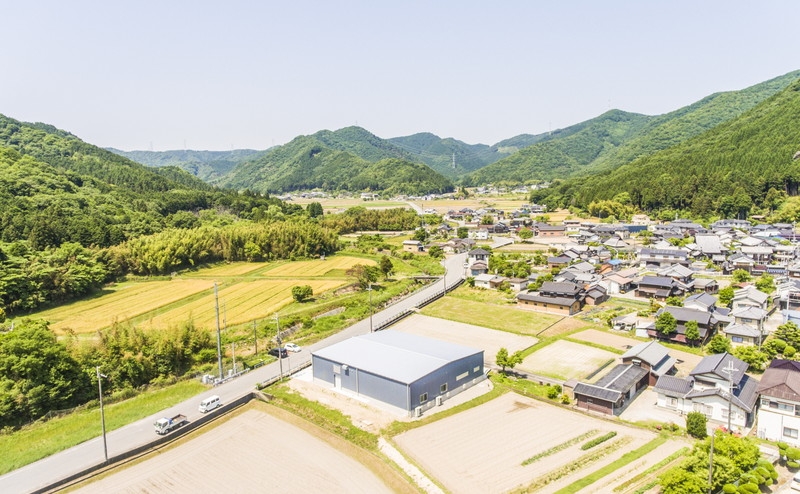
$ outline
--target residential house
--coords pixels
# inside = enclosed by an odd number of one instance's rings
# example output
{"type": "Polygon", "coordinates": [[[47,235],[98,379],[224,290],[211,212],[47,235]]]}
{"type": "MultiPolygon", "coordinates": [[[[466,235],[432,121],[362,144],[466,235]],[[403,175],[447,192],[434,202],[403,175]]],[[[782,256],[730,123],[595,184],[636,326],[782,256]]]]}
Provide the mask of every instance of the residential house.
{"type": "Polygon", "coordinates": [[[700,291],[709,294],[714,294],[718,293],[719,289],[719,284],[716,280],[708,278],[695,278],[694,281],[694,287],[696,291],[700,291]]]}
{"type": "Polygon", "coordinates": [[[566,282],[544,282],[538,292],[532,293],[521,293],[517,295],[517,303],[519,307],[523,307],[545,312],[552,312],[567,315],[572,315],[579,312],[583,307],[585,295],[585,291],[582,286],[566,282]]]}
{"type": "Polygon", "coordinates": [[[639,366],[648,371],[649,375],[648,382],[649,385],[655,385],[658,379],[664,375],[673,375],[676,371],[675,365],[677,360],[669,355],[668,349],[653,339],[652,341],[644,343],[634,346],[622,355],[622,360],[623,364],[631,364],[639,366]]]}
{"type": "Polygon", "coordinates": [[[670,334],[666,336],[660,333],[654,328],[648,331],[648,337],[666,339],[670,341],[678,343],[690,343],[685,336],[685,326],[687,322],[692,321],[697,322],[700,339],[696,342],[690,342],[697,344],[703,344],[720,329],[721,323],[714,313],[697,309],[684,307],[665,306],[656,313],[656,318],[665,312],[669,312],[676,320],[676,329],[670,334]]]}
{"type": "Polygon", "coordinates": [[[731,341],[734,346],[743,345],[759,345],[764,335],[760,330],[750,325],[744,324],[734,323],[728,325],[722,329],[722,332],[726,338],[731,341]]]}
{"type": "Polygon", "coordinates": [[[734,296],[731,303],[732,310],[736,310],[742,308],[752,307],[759,308],[766,311],[769,307],[769,295],[759,290],[753,285],[749,285],[741,289],[734,291],[734,296]]]}
{"type": "Polygon", "coordinates": [[[679,264],[673,264],[656,270],[656,275],[660,277],[669,277],[679,282],[686,292],[692,292],[694,289],[694,271],[683,265],[679,264]]]}
{"type": "Polygon", "coordinates": [[[497,289],[502,282],[506,280],[506,278],[502,276],[494,275],[486,273],[488,274],[481,274],[474,277],[474,286],[478,288],[491,289],[497,289]]]}
{"type": "Polygon", "coordinates": [[[575,385],[573,393],[578,407],[591,411],[594,411],[610,415],[616,415],[620,413],[626,404],[630,402],[639,390],[644,389],[648,382],[648,370],[640,366],[632,364],[619,364],[594,384],[580,382],[575,385]]]}
{"type": "Polygon", "coordinates": [[[686,292],[685,287],[679,282],[670,277],[648,276],[641,277],[638,283],[635,294],[637,297],[652,298],[662,301],[672,296],[681,296],[686,292]]]}
{"type": "Polygon", "coordinates": [[[529,282],[528,278],[509,278],[508,280],[511,290],[515,292],[520,292],[527,289],[529,282]]]}
{"type": "Polygon", "coordinates": [[[744,430],[752,426],[755,417],[758,381],[746,375],[748,364],[726,353],[705,356],[690,373],[689,378],[679,378],[667,375],[661,376],[653,389],[657,394],[657,406],[673,410],[683,415],[695,411],[703,413],[710,422],[727,426],[729,422],[732,429],[744,430]]]}
{"type": "Polygon", "coordinates": [[[606,291],[605,288],[599,285],[592,285],[587,289],[584,301],[586,305],[592,305],[596,306],[608,300],[609,296],[606,291]]]}
{"type": "Polygon", "coordinates": [[[564,236],[566,233],[566,228],[562,225],[550,225],[545,223],[537,222],[534,226],[534,232],[537,237],[549,237],[564,236]]]}
{"type": "Polygon", "coordinates": [[[490,256],[489,252],[485,250],[480,248],[476,248],[468,252],[468,262],[473,263],[471,262],[480,261],[488,262],[490,256]]]}
{"type": "Polygon", "coordinates": [[[674,264],[680,264],[685,266],[689,266],[688,252],[677,249],[660,249],[642,248],[638,254],[638,260],[642,267],[650,269],[661,267],[665,267],[674,264]]]}
{"type": "Polygon", "coordinates": [[[800,362],[791,360],[775,359],[765,371],[756,390],[760,398],[760,407],[758,411],[758,420],[757,437],[771,441],[782,441],[794,447],[800,447],[800,362]]]}
{"type": "Polygon", "coordinates": [[[424,251],[424,245],[421,241],[415,240],[406,240],[402,242],[402,247],[403,251],[410,252],[420,252],[424,251]]]}
{"type": "Polygon", "coordinates": [[[558,256],[551,256],[547,258],[547,264],[551,269],[555,267],[562,268],[566,267],[573,261],[572,257],[564,255],[558,256]]]}
{"type": "Polygon", "coordinates": [[[727,261],[723,265],[723,270],[727,273],[737,270],[744,270],[751,273],[756,264],[757,264],[755,260],[743,253],[737,253],[730,256],[727,261]]]}

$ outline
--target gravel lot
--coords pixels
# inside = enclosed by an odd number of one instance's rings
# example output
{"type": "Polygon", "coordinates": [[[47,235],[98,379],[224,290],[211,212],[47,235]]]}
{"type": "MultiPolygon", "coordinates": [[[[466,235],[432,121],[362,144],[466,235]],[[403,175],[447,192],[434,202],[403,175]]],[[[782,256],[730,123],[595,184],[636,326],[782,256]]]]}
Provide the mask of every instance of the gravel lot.
{"type": "Polygon", "coordinates": [[[496,354],[500,348],[505,347],[510,353],[527,348],[535,344],[539,340],[530,336],[524,336],[511,333],[463,323],[417,314],[402,320],[390,328],[392,329],[484,350],[484,363],[488,366],[494,366],[496,354]]]}
{"type": "Polygon", "coordinates": [[[393,492],[380,479],[362,464],[320,439],[299,428],[256,408],[247,410],[230,420],[175,447],[153,454],[143,461],[127,468],[120,469],[111,475],[76,491],[82,493],[152,493],[250,492],[254,493],[269,492],[296,493],[318,492],[335,493],[386,493],[393,492]]]}

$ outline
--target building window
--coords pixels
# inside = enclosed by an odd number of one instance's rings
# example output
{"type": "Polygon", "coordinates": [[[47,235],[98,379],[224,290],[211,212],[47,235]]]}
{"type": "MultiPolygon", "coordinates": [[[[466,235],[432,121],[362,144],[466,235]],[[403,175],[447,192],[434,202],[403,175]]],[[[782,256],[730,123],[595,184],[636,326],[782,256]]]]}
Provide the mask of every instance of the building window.
{"type": "Polygon", "coordinates": [[[445,383],[440,386],[440,393],[446,393],[448,388],[448,387],[447,383],[445,383]]]}
{"type": "Polygon", "coordinates": [[[743,337],[739,336],[732,336],[731,341],[737,343],[742,343],[743,341],[743,337]]]}
{"type": "Polygon", "coordinates": [[[420,396],[419,400],[420,404],[427,402],[428,398],[428,393],[424,393],[420,396]]]}
{"type": "Polygon", "coordinates": [[[468,377],[469,376],[469,372],[468,371],[456,376],[456,381],[460,381],[468,377]]]}
{"type": "Polygon", "coordinates": [[[799,438],[798,437],[798,429],[789,428],[784,426],[783,431],[783,436],[795,439],[799,438]]]}
{"type": "Polygon", "coordinates": [[[779,402],[778,405],[778,409],[785,412],[794,413],[795,409],[794,405],[779,402]]]}
{"type": "Polygon", "coordinates": [[[667,406],[672,407],[677,407],[678,402],[677,398],[670,397],[667,402],[667,406]]]}

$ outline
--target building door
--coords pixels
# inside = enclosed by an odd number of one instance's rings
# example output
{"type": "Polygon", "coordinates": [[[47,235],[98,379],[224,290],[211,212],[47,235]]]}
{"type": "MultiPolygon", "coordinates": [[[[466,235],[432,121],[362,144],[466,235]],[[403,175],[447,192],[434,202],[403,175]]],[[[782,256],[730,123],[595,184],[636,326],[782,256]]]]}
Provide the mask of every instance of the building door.
{"type": "Polygon", "coordinates": [[[341,375],[337,374],[334,374],[334,387],[337,389],[341,389],[341,375]]]}

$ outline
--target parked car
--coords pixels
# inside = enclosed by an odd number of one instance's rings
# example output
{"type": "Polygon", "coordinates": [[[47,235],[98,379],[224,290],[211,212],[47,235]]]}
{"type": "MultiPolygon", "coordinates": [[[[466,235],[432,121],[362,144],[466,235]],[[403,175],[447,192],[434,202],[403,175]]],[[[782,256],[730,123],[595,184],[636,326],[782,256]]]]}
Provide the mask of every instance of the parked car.
{"type": "Polygon", "coordinates": [[[301,351],[302,349],[300,346],[294,343],[287,343],[284,348],[289,351],[292,352],[296,353],[301,351]]]}
{"type": "Polygon", "coordinates": [[[280,348],[274,347],[276,348],[271,348],[268,352],[268,354],[275,357],[284,358],[288,357],[288,353],[286,349],[284,348],[280,348]]]}

